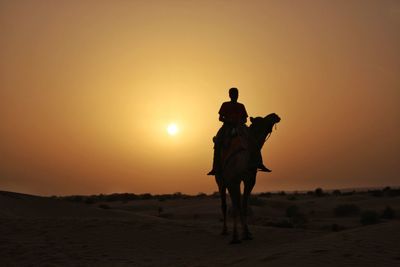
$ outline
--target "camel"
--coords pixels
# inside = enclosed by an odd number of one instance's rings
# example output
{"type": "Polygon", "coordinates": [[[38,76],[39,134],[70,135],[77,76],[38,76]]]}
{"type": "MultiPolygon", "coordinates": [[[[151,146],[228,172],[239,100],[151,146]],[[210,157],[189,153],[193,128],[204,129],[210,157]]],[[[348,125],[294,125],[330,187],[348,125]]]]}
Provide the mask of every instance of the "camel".
{"type": "Polygon", "coordinates": [[[257,149],[261,149],[264,143],[271,133],[274,125],[282,120],[277,114],[272,113],[264,117],[250,118],[251,124],[247,129],[247,134],[242,140],[247,143],[247,147],[234,151],[226,158],[222,160],[221,171],[216,173],[215,178],[219,191],[221,199],[221,206],[223,217],[223,227],[221,235],[228,235],[227,226],[227,215],[226,190],[228,190],[232,204],[233,228],[233,235],[231,243],[233,244],[241,242],[238,236],[237,227],[237,219],[239,214],[243,233],[242,240],[251,240],[252,236],[247,225],[247,220],[248,200],[252,190],[255,185],[256,181],[257,168],[256,164],[251,164],[250,157],[251,155],[249,151],[251,142],[255,142],[257,149]],[[244,182],[243,196],[241,196],[240,183],[244,182]]]}

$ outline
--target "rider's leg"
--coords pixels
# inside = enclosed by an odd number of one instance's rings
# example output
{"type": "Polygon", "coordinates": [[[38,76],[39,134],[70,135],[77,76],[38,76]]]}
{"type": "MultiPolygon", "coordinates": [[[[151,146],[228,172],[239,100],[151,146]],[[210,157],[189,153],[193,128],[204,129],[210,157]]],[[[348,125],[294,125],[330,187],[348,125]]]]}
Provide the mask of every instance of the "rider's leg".
{"type": "Polygon", "coordinates": [[[214,146],[213,162],[212,169],[207,175],[215,175],[217,172],[219,168],[220,164],[220,159],[222,142],[224,131],[224,127],[221,127],[217,133],[217,135],[213,138],[214,146]]]}
{"type": "Polygon", "coordinates": [[[263,164],[262,154],[261,153],[261,149],[254,139],[250,138],[249,141],[249,146],[251,158],[252,168],[256,167],[254,168],[260,169],[260,171],[269,172],[271,171],[263,164]]]}
{"type": "Polygon", "coordinates": [[[271,172],[271,170],[266,167],[263,163],[263,161],[261,151],[260,149],[255,150],[257,151],[256,157],[257,167],[260,171],[267,172],[271,172]]]}
{"type": "Polygon", "coordinates": [[[215,175],[218,169],[218,162],[217,162],[219,157],[217,156],[220,154],[219,151],[219,144],[218,146],[216,142],[215,142],[214,146],[213,161],[212,170],[208,173],[206,174],[209,175],[215,175]]]}

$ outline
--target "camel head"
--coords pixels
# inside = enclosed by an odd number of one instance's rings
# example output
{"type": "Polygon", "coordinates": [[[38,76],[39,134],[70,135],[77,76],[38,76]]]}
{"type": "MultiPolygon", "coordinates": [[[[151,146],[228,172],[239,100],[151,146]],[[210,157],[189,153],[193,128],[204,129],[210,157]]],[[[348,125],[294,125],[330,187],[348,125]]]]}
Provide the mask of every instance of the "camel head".
{"type": "Polygon", "coordinates": [[[277,114],[273,113],[271,113],[263,118],[261,117],[250,117],[251,125],[252,126],[257,128],[258,129],[263,129],[271,127],[277,123],[279,123],[281,119],[277,114]]]}
{"type": "Polygon", "coordinates": [[[270,113],[272,114],[267,115],[264,119],[273,123],[273,125],[280,122],[281,118],[275,113],[270,113]]]}
{"type": "Polygon", "coordinates": [[[276,114],[272,113],[264,117],[250,117],[251,124],[250,126],[250,130],[257,135],[260,135],[265,138],[268,134],[272,132],[272,129],[275,124],[280,122],[281,118],[276,114]]]}

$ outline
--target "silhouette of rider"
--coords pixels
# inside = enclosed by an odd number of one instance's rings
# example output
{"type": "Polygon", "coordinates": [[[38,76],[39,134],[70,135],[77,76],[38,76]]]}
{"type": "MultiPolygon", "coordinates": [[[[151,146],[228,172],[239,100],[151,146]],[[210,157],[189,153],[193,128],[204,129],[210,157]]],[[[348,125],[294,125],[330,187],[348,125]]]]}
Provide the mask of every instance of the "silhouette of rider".
{"type": "MultiPolygon", "coordinates": [[[[220,154],[223,139],[227,133],[237,132],[238,127],[246,127],[245,124],[247,120],[248,115],[244,105],[238,102],[237,102],[239,93],[237,88],[230,88],[229,92],[229,96],[231,101],[223,103],[219,111],[219,120],[224,123],[219,130],[214,140],[214,146],[213,169],[206,175],[215,175],[219,171],[220,165],[220,154]]],[[[270,172],[270,170],[263,165],[260,149],[255,149],[257,165],[260,171],[270,172]]]]}

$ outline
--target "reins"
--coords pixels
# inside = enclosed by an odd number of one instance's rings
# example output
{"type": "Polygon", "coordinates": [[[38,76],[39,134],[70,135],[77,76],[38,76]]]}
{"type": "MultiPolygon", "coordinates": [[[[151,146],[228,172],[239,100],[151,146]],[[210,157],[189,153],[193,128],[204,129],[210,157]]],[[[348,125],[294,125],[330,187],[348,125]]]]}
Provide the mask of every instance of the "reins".
{"type": "Polygon", "coordinates": [[[276,131],[277,129],[277,123],[274,123],[273,127],[271,129],[271,133],[270,131],[264,141],[265,142],[268,140],[272,133],[274,126],[276,131]]]}

